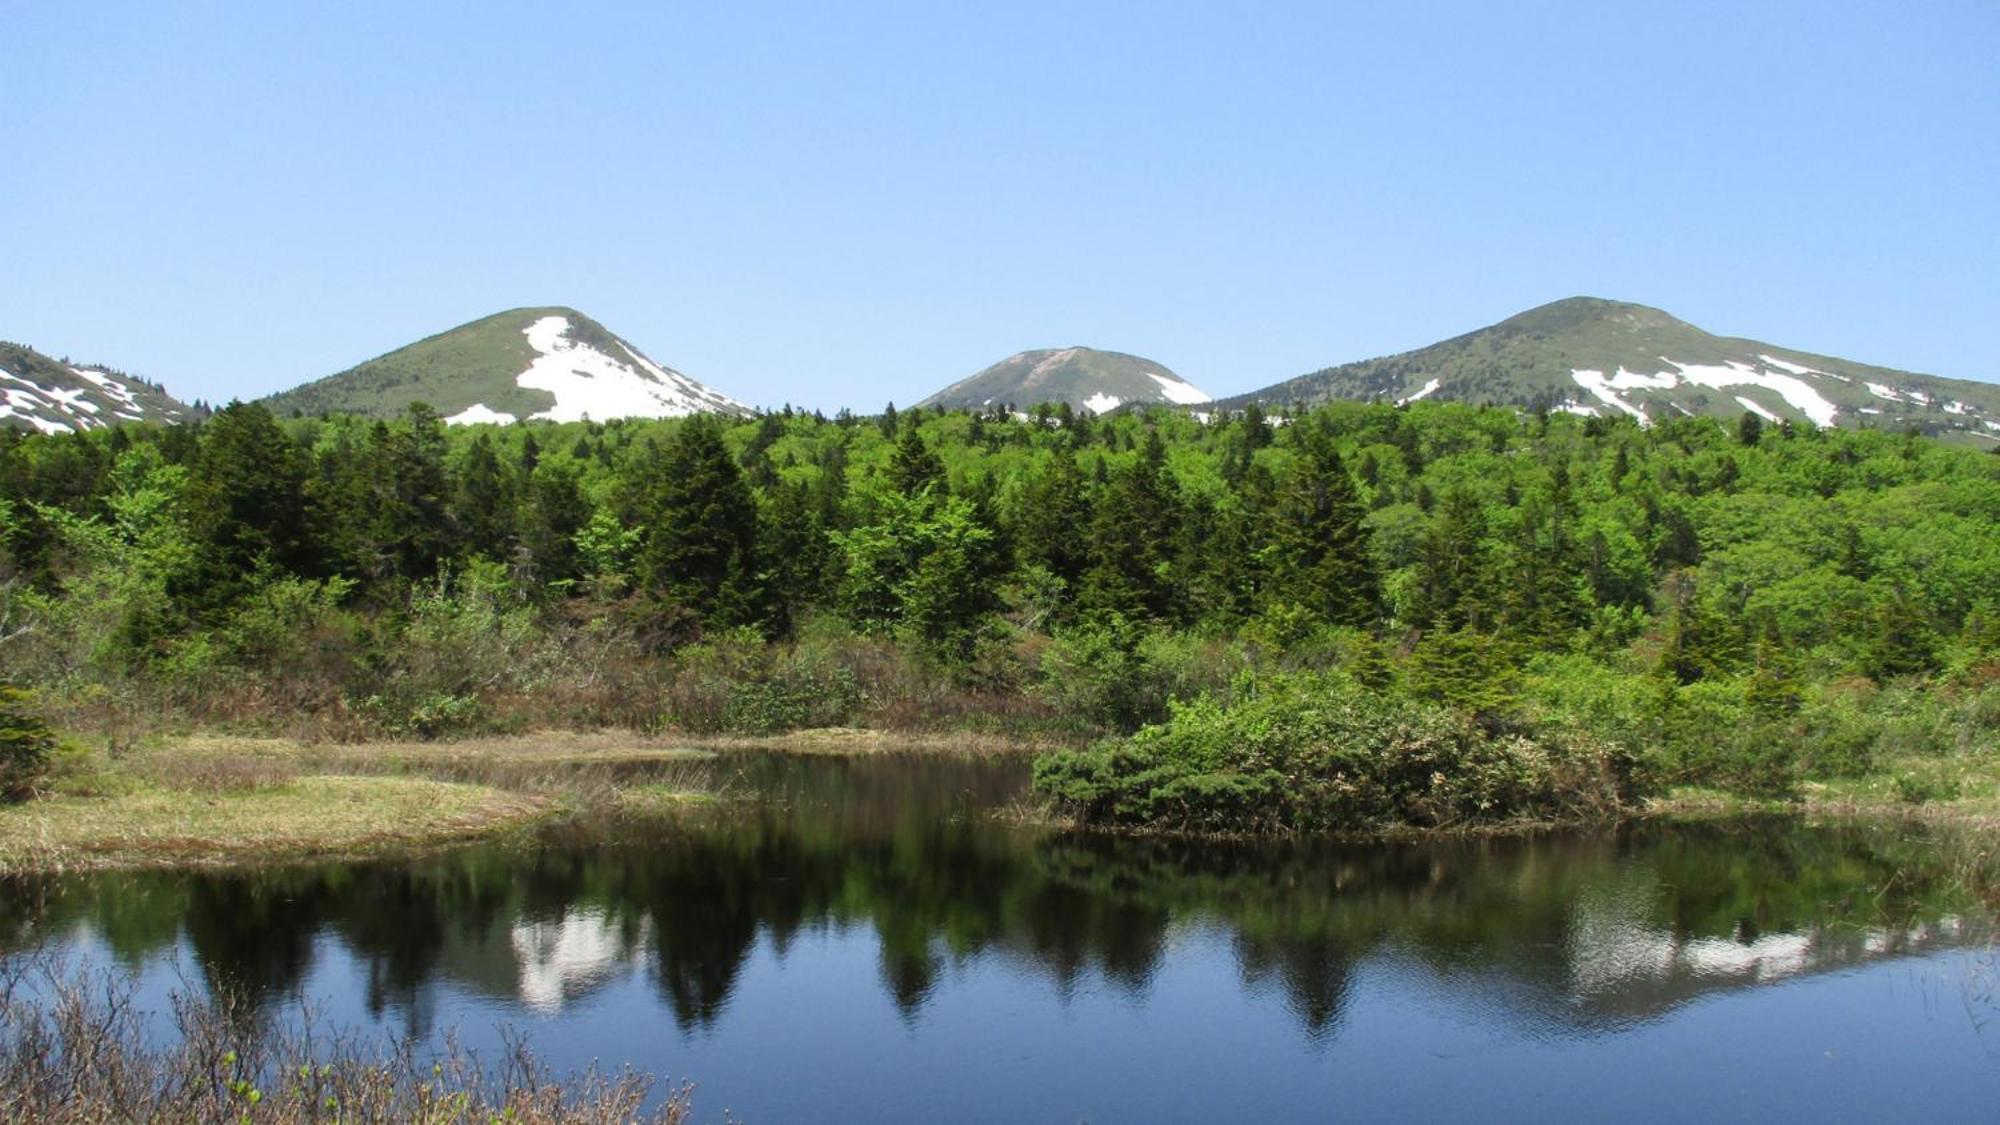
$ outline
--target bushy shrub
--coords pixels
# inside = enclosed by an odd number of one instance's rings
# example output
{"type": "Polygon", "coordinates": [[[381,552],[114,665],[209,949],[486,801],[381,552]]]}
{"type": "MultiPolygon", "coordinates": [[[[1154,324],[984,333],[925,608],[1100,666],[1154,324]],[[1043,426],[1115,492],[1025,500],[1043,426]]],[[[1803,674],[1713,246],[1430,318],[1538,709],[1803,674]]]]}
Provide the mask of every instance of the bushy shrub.
{"type": "Polygon", "coordinates": [[[677,729],[695,732],[779,733],[790,730],[846,725],[867,701],[858,678],[831,647],[819,643],[782,647],[768,645],[754,630],[742,629],[716,636],[677,654],[662,719],[677,729]]]}
{"type": "Polygon", "coordinates": [[[1648,763],[1651,783],[1700,785],[1760,796],[1794,796],[1801,775],[1795,733],[1787,723],[1760,719],[1750,713],[1741,685],[1733,680],[1713,679],[1677,687],[1659,683],[1656,749],[1648,763]]]}
{"type": "Polygon", "coordinates": [[[1955,800],[1962,795],[1962,786],[1955,778],[1928,776],[1911,773],[1900,773],[1894,779],[1893,784],[1898,800],[1908,804],[1919,805],[1935,801],[1955,800]]]}
{"type": "Polygon", "coordinates": [[[1166,685],[1157,679],[1140,649],[1142,631],[1118,619],[1082,624],[1060,632],[1042,653],[1040,695],[1057,715],[1079,729],[1129,731],[1166,716],[1168,693],[1166,685]]]}
{"type": "Polygon", "coordinates": [[[366,697],[359,703],[359,710],[388,733],[430,739],[477,732],[490,726],[488,711],[478,696],[466,693],[391,691],[366,697]]]}
{"type": "Polygon", "coordinates": [[[1437,827],[1524,818],[1609,814],[1624,800],[1622,752],[1607,743],[1566,733],[1495,736],[1448,708],[1367,692],[1342,675],[1274,676],[1228,707],[1208,698],[1175,706],[1169,721],[1084,750],[1049,753],[1035,763],[1035,788],[1089,823],[1204,832],[1366,830],[1403,825],[1437,827]]]}
{"type": "Polygon", "coordinates": [[[29,712],[26,694],[12,685],[0,683],[0,800],[18,800],[30,794],[38,782],[48,770],[56,748],[56,738],[45,722],[29,712]]]}

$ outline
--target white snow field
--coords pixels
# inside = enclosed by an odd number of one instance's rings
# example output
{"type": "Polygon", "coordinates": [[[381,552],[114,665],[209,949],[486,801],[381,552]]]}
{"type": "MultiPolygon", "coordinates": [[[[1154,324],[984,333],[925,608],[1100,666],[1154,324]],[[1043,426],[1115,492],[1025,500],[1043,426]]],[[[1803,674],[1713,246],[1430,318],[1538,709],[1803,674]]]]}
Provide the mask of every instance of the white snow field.
{"type": "MultiPolygon", "coordinates": [[[[131,387],[97,370],[72,366],[66,369],[88,385],[80,387],[46,386],[0,368],[0,379],[12,385],[0,388],[0,422],[12,419],[24,421],[44,433],[55,434],[107,427],[118,421],[142,421],[146,416],[131,387]]],[[[167,420],[178,417],[178,413],[169,411],[160,416],[167,420]]]]}
{"type": "Polygon", "coordinates": [[[1423,399],[1437,391],[1441,385],[1441,380],[1434,377],[1426,382],[1423,387],[1406,397],[1397,400],[1396,405],[1400,406],[1423,399]]]}
{"type": "MultiPolygon", "coordinates": [[[[679,373],[662,367],[621,341],[615,345],[625,356],[613,355],[572,338],[569,318],[549,315],[538,319],[522,330],[537,355],[528,368],[517,375],[514,382],[522,388],[547,391],[556,397],[555,405],[530,417],[561,422],[588,420],[603,421],[624,417],[665,418],[707,412],[748,412],[744,406],[679,373]]],[[[444,420],[452,424],[508,423],[516,420],[515,416],[478,403],[444,420]]]]}
{"type": "Polygon", "coordinates": [[[1213,401],[1213,396],[1187,382],[1155,374],[1149,373],[1150,377],[1159,384],[1165,397],[1171,402],[1182,405],[1194,405],[1213,401]]]}
{"type": "MultiPolygon", "coordinates": [[[[1683,363],[1661,356],[1661,362],[1672,369],[1653,374],[1637,373],[1621,368],[1608,377],[1601,370],[1573,369],[1572,380],[1600,401],[1649,425],[1651,419],[1642,408],[1627,401],[1617,392],[1637,390],[1670,390],[1684,384],[1719,390],[1734,388],[1761,388],[1778,394],[1786,403],[1822,427],[1835,425],[1838,408],[1800,375],[1817,377],[1826,373],[1764,357],[1764,367],[1734,360],[1718,365],[1683,363]]],[[[1751,406],[1768,417],[1770,412],[1751,406]]]]}
{"type": "Polygon", "coordinates": [[[1118,407],[1122,400],[1118,397],[1102,392],[1098,392],[1083,402],[1083,407],[1095,414],[1103,414],[1118,407]]]}

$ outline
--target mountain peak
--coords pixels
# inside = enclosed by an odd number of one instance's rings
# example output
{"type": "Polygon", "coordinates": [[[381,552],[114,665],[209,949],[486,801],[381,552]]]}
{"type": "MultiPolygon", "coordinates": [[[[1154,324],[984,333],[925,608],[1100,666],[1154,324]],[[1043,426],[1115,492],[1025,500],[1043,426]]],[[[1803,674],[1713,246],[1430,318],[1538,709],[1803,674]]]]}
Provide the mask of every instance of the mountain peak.
{"type": "Polygon", "coordinates": [[[427,402],[453,423],[508,422],[529,418],[555,421],[604,420],[623,417],[670,417],[696,413],[748,414],[749,408],[678,372],[659,364],[585,314],[563,305],[508,309],[433,335],[345,371],[266,399],[273,411],[318,414],[345,412],[377,417],[394,416],[416,401],[427,402]]]}
{"type": "Polygon", "coordinates": [[[1023,409],[1044,403],[1067,403],[1072,407],[1100,414],[1127,404],[1195,404],[1209,402],[1212,397],[1161,364],[1139,356],[1081,346],[1021,351],[924,399],[919,406],[976,409],[999,405],[1023,409]]]}
{"type": "Polygon", "coordinates": [[[1606,324],[1637,332],[1693,328],[1660,309],[1634,303],[1587,296],[1576,296],[1555,301],[1530,309],[1499,322],[1494,328],[1547,333],[1570,331],[1584,325],[1606,324]]]}
{"type": "Polygon", "coordinates": [[[1907,428],[1984,447],[2000,446],[2000,387],[1883,368],[1749,340],[1715,336],[1654,307],[1579,295],[1545,304],[1488,326],[1414,351],[1324,369],[1222,403],[1237,408],[1251,401],[1308,405],[1337,398],[1406,403],[1421,399],[1501,405],[1605,417],[1628,417],[1644,425],[1689,415],[1731,420],[1748,411],[1773,422],[1907,428]]]}

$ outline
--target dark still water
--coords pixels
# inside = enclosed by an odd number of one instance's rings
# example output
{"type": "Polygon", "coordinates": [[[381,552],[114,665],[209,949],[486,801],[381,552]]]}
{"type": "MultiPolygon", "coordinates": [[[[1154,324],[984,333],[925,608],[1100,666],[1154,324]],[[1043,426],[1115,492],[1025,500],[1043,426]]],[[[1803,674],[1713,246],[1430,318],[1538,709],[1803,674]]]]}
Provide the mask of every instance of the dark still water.
{"type": "Polygon", "coordinates": [[[810,758],[748,756],[715,764],[749,800],[696,825],[554,828],[537,845],[479,848],[413,861],[293,867],[247,873],[153,873],[0,883],[0,942],[13,951],[51,948],[134,972],[154,1008],[173,987],[228,989],[287,1019],[303,996],[333,1022],[492,1047],[512,1024],[558,1069],[604,1060],[696,1082],[697,1118],[773,1121],[1674,1120],[2000,1120],[2000,1025],[1985,927],[1926,842],[1905,831],[1826,831],[1779,824],[1421,843],[1228,845],[1087,837],[1013,826],[983,814],[1014,799],[1026,780],[1022,763],[942,757],[810,758]]]}

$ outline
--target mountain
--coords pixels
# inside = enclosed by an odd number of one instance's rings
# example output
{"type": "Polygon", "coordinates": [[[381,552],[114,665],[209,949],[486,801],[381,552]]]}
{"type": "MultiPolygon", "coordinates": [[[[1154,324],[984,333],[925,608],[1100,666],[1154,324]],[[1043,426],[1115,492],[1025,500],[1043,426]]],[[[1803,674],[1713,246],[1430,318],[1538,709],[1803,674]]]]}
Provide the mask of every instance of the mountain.
{"type": "Polygon", "coordinates": [[[1656,308],[1578,296],[1541,306],[1485,328],[1410,352],[1323,369],[1217,404],[1237,409],[1251,402],[1306,405],[1337,399],[1407,402],[1425,398],[1557,410],[1589,415],[1632,415],[1646,424],[1679,414],[1732,418],[1748,411],[1774,421],[1903,428],[1984,445],[2000,444],[2000,386],[1900,371],[1744,339],[1713,336],[1656,308]]]}
{"type": "Polygon", "coordinates": [[[151,383],[99,365],[75,365],[49,357],[26,346],[0,341],[0,425],[58,433],[100,428],[127,422],[174,422],[188,417],[191,409],[151,383]]]}
{"type": "Polygon", "coordinates": [[[923,400],[918,406],[972,409],[1005,404],[1022,410],[1043,403],[1068,402],[1071,406],[1101,414],[1125,404],[1200,404],[1213,398],[1162,365],[1137,356],[1080,347],[1019,352],[923,400]]]}
{"type": "Polygon", "coordinates": [[[266,398],[265,405],[280,415],[346,413],[377,417],[397,416],[413,402],[425,401],[452,423],[507,422],[528,418],[561,421],[672,417],[696,413],[750,414],[749,408],[678,372],[658,364],[587,316],[566,307],[511,309],[432,336],[345,371],[266,398]]]}

